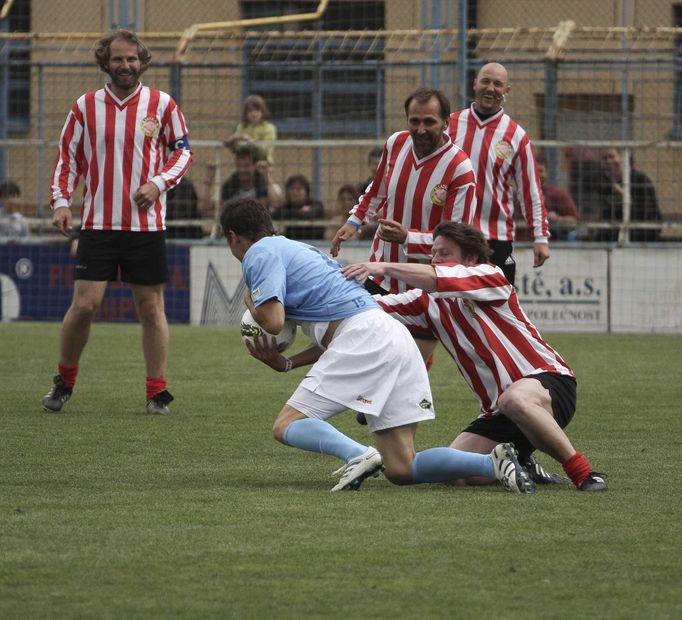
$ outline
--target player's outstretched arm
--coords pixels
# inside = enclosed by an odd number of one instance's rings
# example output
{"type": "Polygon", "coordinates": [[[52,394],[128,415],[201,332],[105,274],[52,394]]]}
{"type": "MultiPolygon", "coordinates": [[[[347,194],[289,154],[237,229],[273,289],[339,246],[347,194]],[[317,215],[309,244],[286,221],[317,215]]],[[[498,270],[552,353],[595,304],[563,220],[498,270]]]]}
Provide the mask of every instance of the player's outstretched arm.
{"type": "Polygon", "coordinates": [[[342,268],[342,274],[348,279],[355,279],[360,283],[364,283],[369,276],[381,276],[385,275],[385,269],[386,263],[372,262],[367,262],[365,263],[359,263],[348,265],[342,268]]]}

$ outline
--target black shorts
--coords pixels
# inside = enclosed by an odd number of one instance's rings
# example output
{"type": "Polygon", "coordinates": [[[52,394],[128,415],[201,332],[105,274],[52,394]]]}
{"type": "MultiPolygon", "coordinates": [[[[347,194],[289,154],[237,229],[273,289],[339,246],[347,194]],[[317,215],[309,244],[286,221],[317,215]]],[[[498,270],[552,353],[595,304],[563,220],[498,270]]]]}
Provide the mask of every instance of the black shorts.
{"type": "Polygon", "coordinates": [[[79,234],[79,240],[74,271],[74,279],[97,281],[118,281],[120,272],[120,280],[132,284],[152,286],[165,283],[168,279],[168,269],[164,231],[145,232],[81,230],[79,234]]]}
{"type": "MultiPolygon", "coordinates": [[[[575,379],[569,376],[545,372],[527,377],[528,378],[537,380],[549,391],[552,404],[553,416],[559,426],[563,429],[569,424],[575,414],[577,387],[575,379]]],[[[522,432],[510,419],[500,413],[494,416],[477,418],[462,431],[482,436],[500,443],[513,442],[522,457],[530,455],[535,449],[522,432]]]]}
{"type": "MultiPolygon", "coordinates": [[[[369,278],[366,278],[364,285],[365,289],[373,295],[386,295],[390,293],[382,288],[375,282],[369,278]]],[[[432,341],[436,341],[437,339],[433,334],[417,331],[409,326],[407,327],[414,339],[419,340],[432,341]]]]}
{"type": "Polygon", "coordinates": [[[513,244],[511,241],[487,240],[488,245],[493,252],[490,262],[500,267],[509,282],[513,285],[515,284],[516,263],[512,253],[513,251],[513,244]]]}

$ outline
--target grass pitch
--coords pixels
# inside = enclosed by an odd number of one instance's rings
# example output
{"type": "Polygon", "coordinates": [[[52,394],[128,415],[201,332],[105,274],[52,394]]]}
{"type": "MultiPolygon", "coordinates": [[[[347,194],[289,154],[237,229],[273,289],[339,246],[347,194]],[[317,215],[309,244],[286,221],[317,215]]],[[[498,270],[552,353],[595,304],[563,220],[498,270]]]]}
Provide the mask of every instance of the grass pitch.
{"type": "MultiPolygon", "coordinates": [[[[248,356],[236,329],[172,326],[169,387],[176,397],[171,418],[149,417],[144,412],[144,373],[138,325],[96,324],[84,355],[78,385],[63,414],[44,414],[39,404],[54,375],[59,329],[58,324],[0,324],[0,357],[3,371],[0,404],[0,618],[487,618],[680,618],[682,611],[679,511],[681,336],[552,335],[547,338],[578,373],[579,407],[567,433],[598,470],[608,472],[609,493],[584,495],[570,487],[540,488],[536,496],[515,496],[498,488],[453,489],[435,485],[396,488],[383,478],[367,480],[360,493],[329,493],[337,460],[284,447],[270,438],[271,422],[305,370],[279,375],[248,356]]],[[[420,426],[417,449],[447,444],[476,413],[475,401],[442,348],[431,373],[438,420],[420,426]]],[[[349,413],[333,422],[360,442],[372,441],[349,413]]],[[[542,463],[557,471],[559,466],[544,455],[542,463]]]]}

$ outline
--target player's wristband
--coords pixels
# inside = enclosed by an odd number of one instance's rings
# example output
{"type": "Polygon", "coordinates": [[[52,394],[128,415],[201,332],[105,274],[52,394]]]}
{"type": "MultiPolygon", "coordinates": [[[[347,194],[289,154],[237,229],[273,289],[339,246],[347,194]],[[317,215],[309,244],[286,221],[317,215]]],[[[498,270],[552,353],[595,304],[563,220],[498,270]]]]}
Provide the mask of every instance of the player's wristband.
{"type": "Polygon", "coordinates": [[[285,361],[285,367],[283,371],[284,372],[288,372],[292,370],[293,366],[292,360],[288,358],[286,358],[285,361]]]}
{"type": "Polygon", "coordinates": [[[357,223],[351,220],[348,220],[346,223],[351,225],[355,227],[356,231],[357,231],[360,229],[361,225],[360,223],[357,223]]]}

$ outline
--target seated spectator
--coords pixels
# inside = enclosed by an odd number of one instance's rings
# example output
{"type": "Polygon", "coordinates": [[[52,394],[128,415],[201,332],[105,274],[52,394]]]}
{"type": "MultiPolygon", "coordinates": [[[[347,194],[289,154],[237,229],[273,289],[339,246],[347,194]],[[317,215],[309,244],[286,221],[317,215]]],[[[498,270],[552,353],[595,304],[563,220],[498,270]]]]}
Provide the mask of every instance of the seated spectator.
{"type": "MultiPolygon", "coordinates": [[[[321,202],[312,198],[310,184],[306,177],[301,174],[296,174],[289,177],[285,183],[285,201],[281,208],[274,212],[277,218],[283,220],[314,220],[324,218],[324,208],[321,202]]],[[[286,225],[284,234],[291,239],[324,239],[324,226],[302,226],[286,225]]]]}
{"type": "Polygon", "coordinates": [[[368,178],[364,181],[359,183],[357,186],[358,196],[364,194],[368,186],[373,180],[381,159],[383,152],[382,147],[378,146],[371,149],[368,154],[367,162],[369,174],[368,178]]]}
{"type": "MultiPolygon", "coordinates": [[[[601,154],[602,172],[598,187],[602,208],[602,221],[609,222],[615,226],[611,229],[599,231],[598,241],[617,241],[619,233],[617,225],[623,221],[623,156],[620,151],[614,148],[608,148],[603,150],[601,154]]],[[[631,163],[630,172],[630,219],[631,223],[644,222],[660,222],[662,218],[658,206],[655,188],[652,182],[645,173],[636,169],[631,163]]],[[[634,228],[629,231],[630,241],[639,242],[654,242],[660,240],[660,229],[640,229],[634,228]]]]}
{"type": "MultiPolygon", "coordinates": [[[[276,127],[268,121],[269,111],[265,100],[260,95],[250,95],[244,101],[241,121],[237,126],[233,135],[225,141],[225,145],[235,152],[240,145],[257,141],[275,141],[277,137],[276,127]]],[[[257,147],[271,166],[274,162],[274,146],[257,147]]]]}
{"type": "Polygon", "coordinates": [[[253,198],[266,205],[268,193],[267,181],[257,169],[256,163],[259,158],[257,150],[252,144],[243,144],[236,149],[235,156],[235,171],[224,183],[221,189],[221,199],[222,203],[234,198],[253,198]]]}
{"type": "MultiPolygon", "coordinates": [[[[328,240],[332,240],[338,230],[347,220],[351,209],[357,202],[359,195],[357,191],[357,187],[351,184],[344,184],[339,189],[337,193],[337,199],[334,208],[330,211],[328,219],[329,223],[325,229],[324,239],[328,240]]],[[[358,232],[357,238],[360,237],[358,232]]]]}
{"type": "Polygon", "coordinates": [[[8,180],[0,183],[0,238],[11,239],[29,238],[30,234],[30,230],[27,221],[20,211],[21,201],[21,190],[16,182],[8,180]]]}
{"type": "Polygon", "coordinates": [[[203,237],[203,227],[199,224],[191,224],[175,225],[172,220],[183,220],[202,219],[198,207],[198,198],[193,184],[187,177],[183,177],[177,185],[168,190],[166,198],[166,217],[167,225],[166,236],[170,239],[198,239],[203,237]]]}
{"type": "Polygon", "coordinates": [[[285,198],[284,191],[281,185],[273,178],[270,165],[266,158],[256,161],[256,168],[266,181],[267,187],[267,194],[265,206],[267,207],[271,214],[275,213],[284,204],[285,198]]]}
{"type": "Polygon", "coordinates": [[[575,241],[577,237],[576,229],[578,218],[578,212],[574,200],[567,190],[559,186],[547,183],[547,161],[542,157],[537,157],[537,168],[542,190],[544,195],[548,222],[552,239],[560,241],[575,241]]]}

